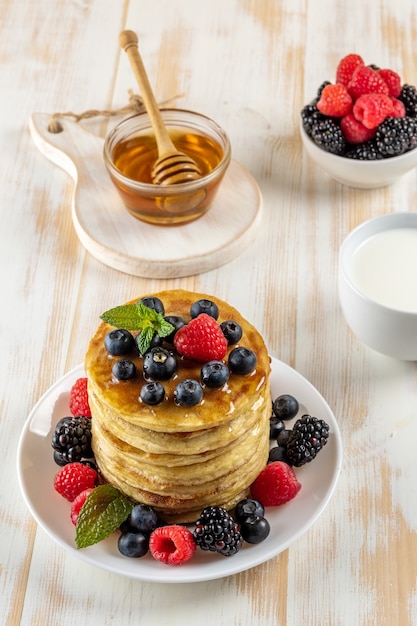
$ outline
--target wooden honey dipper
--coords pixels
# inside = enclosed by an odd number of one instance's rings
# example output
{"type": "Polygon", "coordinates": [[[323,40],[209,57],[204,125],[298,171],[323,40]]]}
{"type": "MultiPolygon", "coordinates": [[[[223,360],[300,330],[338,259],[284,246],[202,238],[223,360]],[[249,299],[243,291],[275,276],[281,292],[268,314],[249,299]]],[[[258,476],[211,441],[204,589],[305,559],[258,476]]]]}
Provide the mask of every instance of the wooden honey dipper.
{"type": "Polygon", "coordinates": [[[201,178],[202,174],[198,166],[192,158],[182,152],[178,151],[171,139],[163,120],[151,87],[138,49],[138,38],[135,32],[129,30],[125,30],[120,33],[119,40],[120,45],[126,52],[138,83],[146,110],[149,116],[155,136],[158,150],[158,158],[153,167],[151,174],[153,183],[163,185],[177,184],[191,181],[201,178]]]}

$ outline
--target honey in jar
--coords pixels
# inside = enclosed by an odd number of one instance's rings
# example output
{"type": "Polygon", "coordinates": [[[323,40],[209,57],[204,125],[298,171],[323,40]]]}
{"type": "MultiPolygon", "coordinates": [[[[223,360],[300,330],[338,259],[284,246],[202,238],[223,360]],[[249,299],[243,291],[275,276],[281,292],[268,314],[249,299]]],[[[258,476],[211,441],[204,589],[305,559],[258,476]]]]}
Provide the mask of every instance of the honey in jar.
{"type": "MultiPolygon", "coordinates": [[[[230,161],[230,146],[228,138],[220,128],[208,118],[180,110],[171,110],[171,118],[178,123],[169,124],[165,121],[171,138],[177,150],[190,156],[197,164],[201,173],[201,178],[176,185],[153,185],[151,171],[158,157],[156,141],[151,127],[139,128],[132,123],[132,117],[117,126],[106,140],[105,149],[105,159],[111,178],[118,190],[129,213],[136,218],[149,223],[161,225],[180,225],[194,220],[205,214],[210,207],[230,161]],[[198,125],[188,124],[189,118],[193,115],[215,126],[216,133],[212,131],[205,133],[198,125]],[[129,132],[120,132],[120,128],[125,124],[129,124],[129,132]],[[187,124],[180,125],[182,113],[187,117],[187,124]]],[[[142,116],[135,116],[136,120],[142,116]]]]}

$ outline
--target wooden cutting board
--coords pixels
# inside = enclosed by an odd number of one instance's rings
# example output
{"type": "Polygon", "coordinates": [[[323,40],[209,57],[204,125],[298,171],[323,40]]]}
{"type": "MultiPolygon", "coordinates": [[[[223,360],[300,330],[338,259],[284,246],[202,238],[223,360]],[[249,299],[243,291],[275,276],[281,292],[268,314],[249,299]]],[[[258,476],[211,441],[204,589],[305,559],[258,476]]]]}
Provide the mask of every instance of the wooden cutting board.
{"type": "Polygon", "coordinates": [[[147,224],[133,218],[126,210],[106,171],[102,155],[104,141],[73,121],[61,119],[62,132],[54,133],[47,130],[52,116],[44,113],[34,113],[30,119],[30,130],[36,146],[46,157],[66,171],[75,182],[72,204],[72,218],[76,232],[83,246],[99,261],[119,271],[138,276],[152,278],[174,278],[198,274],[221,266],[244,252],[254,239],[261,221],[262,197],[256,181],[244,167],[233,158],[214,203],[207,214],[192,223],[175,227],[164,227],[147,224]]]}

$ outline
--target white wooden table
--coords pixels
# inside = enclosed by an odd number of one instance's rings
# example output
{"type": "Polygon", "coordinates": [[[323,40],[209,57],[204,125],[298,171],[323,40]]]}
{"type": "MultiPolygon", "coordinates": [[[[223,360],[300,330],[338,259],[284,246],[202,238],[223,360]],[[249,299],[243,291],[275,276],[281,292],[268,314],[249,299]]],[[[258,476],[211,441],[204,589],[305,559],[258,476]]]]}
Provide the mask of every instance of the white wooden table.
{"type": "MultiPolygon", "coordinates": [[[[417,84],[417,15],[414,1],[294,0],[245,2],[237,0],[147,0],[80,0],[51,2],[43,0],[0,0],[1,285],[2,291],[0,453],[0,621],[7,626],[78,626],[85,624],[195,626],[337,626],[417,626],[417,509],[416,478],[417,401],[416,364],[397,362],[369,350],[354,337],[344,323],[337,299],[337,260],[341,241],[354,226],[371,217],[391,211],[415,211],[417,180],[415,171],[390,188],[362,191],[342,187],[317,169],[304,155],[298,133],[299,112],[325,78],[332,81],[337,60],[351,51],[361,54],[367,62],[396,69],[407,83],[417,84]],[[67,554],[32,520],[19,491],[16,472],[16,451],[20,433],[31,407],[56,379],[83,361],[86,344],[103,310],[143,292],[178,286],[213,293],[233,304],[262,331],[271,354],[295,368],[319,390],[335,412],[344,440],[344,464],[334,498],[312,528],[285,552],[254,569],[220,580],[184,585],[144,583],[103,571],[67,554]],[[27,125],[32,113],[117,108],[126,104],[129,89],[136,89],[130,68],[117,43],[122,28],[135,29],[159,101],[175,99],[175,104],[205,113],[221,123],[231,138],[234,157],[252,173],[261,188],[265,211],[256,241],[228,264],[200,275],[166,279],[147,279],[115,271],[92,257],[79,242],[71,218],[73,180],[36,150],[27,125]]],[[[81,123],[102,138],[108,124],[102,117],[81,123]]]]}

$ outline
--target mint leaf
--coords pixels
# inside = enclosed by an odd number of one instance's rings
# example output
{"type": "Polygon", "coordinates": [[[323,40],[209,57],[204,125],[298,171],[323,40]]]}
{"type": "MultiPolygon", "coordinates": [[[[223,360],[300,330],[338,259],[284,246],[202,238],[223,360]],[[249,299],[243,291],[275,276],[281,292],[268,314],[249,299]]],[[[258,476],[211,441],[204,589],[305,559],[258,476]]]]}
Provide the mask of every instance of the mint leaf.
{"type": "Polygon", "coordinates": [[[87,498],[79,514],[76,527],[76,534],[75,541],[78,549],[84,548],[99,542],[106,538],[118,528],[127,518],[135,505],[135,503],[110,484],[98,485],[87,498]]]}
{"type": "Polygon", "coordinates": [[[136,304],[129,304],[127,305],[123,305],[110,309],[101,315],[100,319],[112,326],[119,328],[124,328],[128,330],[141,330],[141,320],[138,314],[138,308],[136,304]]]}
{"type": "Polygon", "coordinates": [[[174,331],[174,327],[166,321],[162,314],[146,306],[140,300],[135,304],[130,304],[118,306],[107,311],[100,316],[103,321],[118,328],[123,328],[127,330],[137,330],[141,332],[138,338],[138,346],[141,353],[145,354],[149,348],[154,334],[157,333],[161,337],[165,337],[174,331]]]}

